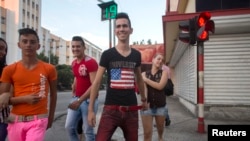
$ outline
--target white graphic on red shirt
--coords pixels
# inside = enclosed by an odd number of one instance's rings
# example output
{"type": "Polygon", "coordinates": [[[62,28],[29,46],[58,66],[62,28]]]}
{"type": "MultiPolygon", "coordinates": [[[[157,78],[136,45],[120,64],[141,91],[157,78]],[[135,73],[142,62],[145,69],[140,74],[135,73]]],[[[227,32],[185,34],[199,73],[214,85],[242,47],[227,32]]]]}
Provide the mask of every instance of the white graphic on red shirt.
{"type": "Polygon", "coordinates": [[[83,63],[81,66],[80,64],[78,71],[79,71],[79,75],[82,76],[86,76],[87,74],[86,70],[88,69],[86,67],[83,63]]]}

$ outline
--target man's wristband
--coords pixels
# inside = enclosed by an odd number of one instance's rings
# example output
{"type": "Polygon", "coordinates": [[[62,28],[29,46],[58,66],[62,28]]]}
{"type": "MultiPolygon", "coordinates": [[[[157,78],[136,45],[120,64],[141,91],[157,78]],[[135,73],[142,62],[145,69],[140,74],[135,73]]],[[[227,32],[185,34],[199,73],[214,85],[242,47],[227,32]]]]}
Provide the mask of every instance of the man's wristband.
{"type": "Polygon", "coordinates": [[[145,98],[141,98],[141,102],[146,102],[148,100],[145,98]]]}

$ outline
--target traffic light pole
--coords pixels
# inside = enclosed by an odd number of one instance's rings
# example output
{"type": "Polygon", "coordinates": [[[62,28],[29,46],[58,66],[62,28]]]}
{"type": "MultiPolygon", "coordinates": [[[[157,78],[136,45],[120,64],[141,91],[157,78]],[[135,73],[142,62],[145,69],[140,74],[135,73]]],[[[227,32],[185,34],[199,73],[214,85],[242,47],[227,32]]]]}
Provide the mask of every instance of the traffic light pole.
{"type": "MultiPolygon", "coordinates": [[[[102,3],[97,5],[101,8],[101,19],[102,21],[107,20],[109,20],[109,48],[112,48],[112,23],[111,24],[112,19],[115,19],[117,14],[117,5],[114,1],[104,2],[101,0],[97,0],[102,3]]],[[[114,46],[115,44],[115,37],[114,38],[114,46]]],[[[116,35],[113,35],[114,36],[116,35]]]]}
{"type": "Polygon", "coordinates": [[[109,18],[109,48],[112,48],[112,31],[111,18],[109,18]]]}
{"type": "Polygon", "coordinates": [[[197,41],[197,48],[198,70],[198,132],[201,133],[205,133],[204,118],[204,42],[200,41],[197,41]]]}

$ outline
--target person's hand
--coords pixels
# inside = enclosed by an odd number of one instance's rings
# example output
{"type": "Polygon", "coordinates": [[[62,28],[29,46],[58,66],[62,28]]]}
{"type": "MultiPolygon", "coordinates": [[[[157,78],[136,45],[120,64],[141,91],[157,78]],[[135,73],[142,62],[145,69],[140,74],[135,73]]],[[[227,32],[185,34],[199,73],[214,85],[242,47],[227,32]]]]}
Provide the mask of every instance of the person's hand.
{"type": "Polygon", "coordinates": [[[69,108],[73,110],[77,110],[79,107],[81,103],[81,102],[77,100],[73,102],[68,105],[68,109],[69,108]]]}
{"type": "Polygon", "coordinates": [[[26,103],[31,104],[37,104],[39,102],[41,102],[39,101],[43,98],[37,94],[29,94],[31,95],[27,95],[25,96],[26,102],[26,103]]]}
{"type": "Polygon", "coordinates": [[[73,91],[72,93],[72,97],[76,96],[76,95],[73,91]]]}
{"type": "Polygon", "coordinates": [[[96,123],[96,117],[94,111],[88,111],[88,124],[93,127],[95,127],[96,123]]]}
{"type": "Polygon", "coordinates": [[[146,102],[148,101],[144,101],[143,103],[142,101],[141,107],[142,105],[142,110],[147,110],[149,107],[149,103],[146,102]]]}
{"type": "Polygon", "coordinates": [[[7,107],[9,103],[10,93],[9,92],[5,92],[1,94],[0,95],[0,110],[6,108],[7,107]]]}

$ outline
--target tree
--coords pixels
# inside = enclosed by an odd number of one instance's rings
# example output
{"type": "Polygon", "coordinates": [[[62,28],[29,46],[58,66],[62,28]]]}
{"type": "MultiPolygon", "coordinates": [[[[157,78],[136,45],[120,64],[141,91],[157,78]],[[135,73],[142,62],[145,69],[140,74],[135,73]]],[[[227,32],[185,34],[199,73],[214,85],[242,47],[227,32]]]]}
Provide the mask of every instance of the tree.
{"type": "Polygon", "coordinates": [[[59,59],[60,58],[52,53],[50,55],[50,64],[57,65],[58,65],[59,59]]]}
{"type": "Polygon", "coordinates": [[[147,45],[151,45],[152,44],[151,39],[148,39],[147,43],[149,44],[147,45]]]}
{"type": "Polygon", "coordinates": [[[37,57],[41,60],[48,63],[49,61],[49,59],[46,55],[45,57],[44,51],[39,54],[37,54],[37,57]]]}
{"type": "Polygon", "coordinates": [[[57,85],[59,90],[70,89],[71,89],[71,86],[73,82],[74,77],[72,72],[71,67],[72,66],[64,64],[62,65],[56,65],[56,69],[58,74],[57,73],[58,77],[58,85],[57,85]]]}
{"type": "Polygon", "coordinates": [[[43,61],[54,65],[58,65],[59,59],[60,58],[52,53],[50,54],[50,58],[46,56],[45,55],[44,51],[39,54],[37,54],[37,57],[41,60],[43,61]]]}

